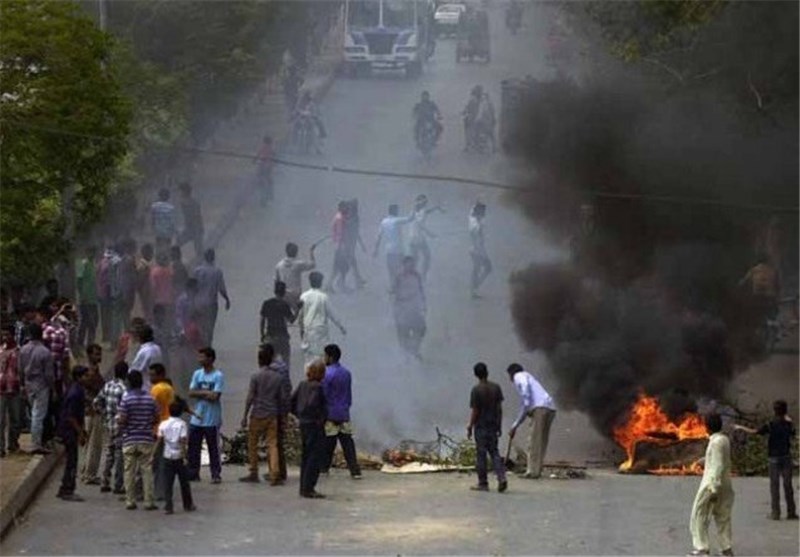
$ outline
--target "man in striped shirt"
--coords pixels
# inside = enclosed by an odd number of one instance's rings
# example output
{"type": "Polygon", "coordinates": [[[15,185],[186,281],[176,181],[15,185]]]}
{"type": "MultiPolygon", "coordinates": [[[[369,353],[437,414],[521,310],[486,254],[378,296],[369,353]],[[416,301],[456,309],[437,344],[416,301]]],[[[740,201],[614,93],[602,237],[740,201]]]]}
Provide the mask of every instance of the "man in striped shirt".
{"type": "Polygon", "coordinates": [[[118,408],[118,423],[122,432],[123,454],[125,465],[126,510],[135,510],[137,506],[135,500],[135,479],[140,470],[143,480],[145,510],[157,510],[154,500],[154,481],[151,461],[155,442],[154,429],[159,422],[160,414],[155,400],[148,391],[143,390],[143,379],[140,371],[131,371],[128,376],[129,389],[123,396],[118,408]]]}

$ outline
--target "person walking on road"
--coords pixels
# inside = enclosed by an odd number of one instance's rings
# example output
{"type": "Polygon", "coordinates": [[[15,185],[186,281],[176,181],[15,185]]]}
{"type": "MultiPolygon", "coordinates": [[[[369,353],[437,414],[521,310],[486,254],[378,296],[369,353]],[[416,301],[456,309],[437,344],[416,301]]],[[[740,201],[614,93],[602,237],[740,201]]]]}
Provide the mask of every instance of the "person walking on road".
{"type": "Polygon", "coordinates": [[[160,423],[158,427],[156,451],[163,454],[161,474],[163,478],[164,484],[165,514],[170,515],[174,513],[173,502],[173,490],[175,477],[178,477],[184,511],[189,512],[195,511],[188,474],[184,461],[187,451],[188,430],[185,421],[180,418],[184,409],[183,405],[177,402],[172,402],[169,406],[169,413],[170,417],[160,423]]]}
{"type": "Polygon", "coordinates": [[[262,343],[271,344],[289,368],[290,366],[291,353],[290,338],[288,330],[288,324],[294,323],[297,317],[290,304],[285,300],[286,286],[282,281],[276,281],[274,291],[274,297],[263,302],[260,313],[259,337],[262,343]]]}
{"type": "Polygon", "coordinates": [[[20,380],[19,349],[16,343],[14,325],[3,323],[0,342],[0,458],[5,457],[7,453],[19,451],[19,438],[23,425],[23,409],[24,401],[22,397],[20,380]]]}
{"type": "MultiPolygon", "coordinates": [[[[156,402],[159,412],[159,424],[170,418],[170,406],[174,400],[175,394],[172,385],[166,381],[166,369],[162,363],[153,363],[149,369],[149,377],[151,385],[150,393],[156,402]]],[[[155,496],[156,500],[161,500],[165,498],[165,481],[163,473],[164,468],[163,459],[163,454],[164,444],[160,446],[156,445],[153,455],[153,467],[155,496]]]]}
{"type": "Polygon", "coordinates": [[[703,475],[693,505],[690,522],[693,550],[688,555],[709,555],[710,551],[708,532],[712,515],[717,526],[719,543],[722,549],[721,555],[732,556],[731,519],[734,495],[731,479],[731,464],[730,441],[726,435],[721,432],[722,420],[720,414],[710,414],[705,417],[705,424],[710,435],[705,456],[703,475]]]}
{"type": "Polygon", "coordinates": [[[61,414],[57,430],[58,435],[64,445],[66,458],[61,484],[56,497],[66,501],[83,501],[83,498],[75,494],[78,466],[78,458],[79,446],[83,446],[87,439],[87,433],[84,427],[84,423],[86,400],[84,387],[88,370],[85,366],[76,366],[72,371],[72,381],[61,406],[61,414]]]}
{"type": "Polygon", "coordinates": [[[484,225],[483,222],[486,212],[486,205],[478,201],[473,207],[469,218],[470,252],[472,260],[471,295],[473,299],[479,298],[478,289],[492,271],[492,264],[485,247],[484,225]]]}
{"type": "Polygon", "coordinates": [[[163,364],[163,354],[161,348],[155,343],[154,336],[154,331],[150,325],[145,324],[140,327],[136,333],[140,342],[140,346],[133,361],[130,365],[130,370],[140,372],[143,377],[145,390],[149,392],[151,385],[149,372],[152,365],[157,364],[163,364]]]}
{"type": "Polygon", "coordinates": [[[44,424],[47,415],[51,392],[55,383],[54,360],[52,353],[42,342],[43,333],[41,325],[33,323],[29,325],[29,342],[20,349],[19,360],[20,381],[21,391],[26,397],[31,407],[31,423],[30,428],[33,454],[50,454],[49,450],[45,449],[43,442],[44,424]]]}
{"type": "Polygon", "coordinates": [[[226,312],[230,310],[231,305],[222,270],[215,266],[215,253],[214,249],[207,249],[204,255],[204,262],[194,270],[193,277],[197,280],[198,288],[197,299],[201,306],[203,317],[203,332],[205,341],[210,347],[213,343],[213,336],[218,313],[218,297],[220,296],[224,299],[226,312]]]}
{"type": "Polygon", "coordinates": [[[203,253],[204,229],[204,223],[202,215],[202,211],[199,202],[192,195],[192,186],[187,182],[182,182],[179,187],[181,194],[181,213],[183,221],[183,227],[177,243],[180,247],[188,242],[192,242],[194,249],[195,256],[198,257],[203,253]]]}
{"type": "Polygon", "coordinates": [[[409,254],[417,261],[421,260],[421,275],[423,280],[425,280],[429,271],[431,262],[431,252],[428,243],[428,238],[435,237],[426,226],[426,222],[429,214],[435,211],[444,212],[441,206],[432,207],[428,207],[428,199],[426,195],[421,194],[416,197],[413,215],[414,218],[409,227],[409,254]]]}
{"type": "Polygon", "coordinates": [[[308,498],[326,498],[323,494],[318,493],[315,489],[326,452],[325,424],[327,409],[321,382],[324,378],[326,371],[324,361],[316,360],[307,367],[306,380],[301,381],[291,398],[291,412],[299,419],[302,448],[299,492],[301,497],[308,498]]]}
{"type": "Polygon", "coordinates": [[[488,371],[485,363],[479,362],[473,368],[474,375],[478,380],[478,384],[473,387],[470,396],[470,405],[471,411],[467,429],[467,439],[474,437],[476,446],[476,466],[478,477],[478,484],[470,488],[474,491],[488,491],[487,455],[491,458],[493,469],[497,477],[499,493],[507,490],[505,463],[501,460],[498,449],[498,441],[501,435],[502,423],[502,403],[504,399],[501,389],[497,384],[488,380],[488,371]]]}
{"type": "Polygon", "coordinates": [[[170,201],[170,191],[166,188],[161,188],[158,194],[158,200],[153,203],[150,208],[151,222],[152,229],[155,237],[157,252],[167,251],[170,247],[177,231],[176,216],[176,210],[174,206],[170,201]]]}
{"type": "Polygon", "coordinates": [[[523,477],[530,479],[536,479],[540,478],[549,440],[550,429],[556,414],[556,409],[552,398],[538,381],[518,363],[513,363],[506,369],[510,379],[513,383],[520,397],[520,408],[519,413],[509,432],[509,443],[514,437],[517,429],[526,418],[530,418],[531,427],[528,445],[527,460],[527,467],[523,477]]]}
{"type": "Polygon", "coordinates": [[[113,494],[124,494],[124,462],[121,430],[118,423],[118,411],[122,398],[126,391],[126,383],[129,369],[127,363],[123,361],[115,364],[112,378],[108,380],[93,401],[94,410],[104,419],[105,433],[105,456],[100,491],[104,493],[112,491],[111,485],[112,471],[113,470],[114,481],[113,494]]]}
{"type": "Polygon", "coordinates": [[[190,384],[189,397],[197,400],[194,410],[195,415],[191,417],[189,431],[188,464],[190,481],[199,481],[201,448],[204,439],[207,444],[210,462],[211,484],[221,484],[221,463],[219,449],[219,429],[222,423],[222,409],[221,396],[225,388],[225,378],[223,372],[215,367],[216,353],[211,347],[203,347],[198,352],[198,361],[201,367],[194,372],[190,384]]]}
{"type": "Polygon", "coordinates": [[[310,274],[309,279],[311,288],[302,294],[300,298],[301,305],[299,315],[299,323],[301,339],[301,344],[307,363],[322,356],[325,345],[329,342],[329,332],[328,321],[332,322],[339,328],[342,335],[346,335],[346,330],[334,314],[330,306],[328,295],[321,290],[324,278],[321,273],[315,271],[310,274]]]}
{"type": "Polygon", "coordinates": [[[398,338],[401,347],[409,354],[421,361],[420,347],[426,331],[426,300],[422,280],[415,267],[416,261],[411,255],[403,258],[403,270],[396,278],[392,290],[394,313],[398,338]]]}
{"type": "Polygon", "coordinates": [[[770,422],[757,429],[737,425],[733,428],[749,433],[768,436],[768,460],[770,483],[771,509],[770,520],[780,520],[780,483],[783,482],[784,494],[786,501],[787,513],[786,520],[798,520],[792,482],[792,470],[791,441],[796,438],[796,430],[788,415],[788,407],[785,400],[777,400],[773,403],[774,417],[770,422]]]}
{"type": "Polygon", "coordinates": [[[352,404],[351,372],[340,363],[341,351],[338,345],[330,344],[324,347],[324,361],[327,367],[322,383],[322,387],[327,406],[327,415],[324,427],[324,431],[327,445],[325,459],[322,468],[326,473],[331,465],[337,442],[341,445],[348,468],[353,479],[361,479],[362,476],[353,439],[353,430],[350,418],[350,408],[352,404]]]}
{"type": "Polygon", "coordinates": [[[153,452],[155,439],[154,435],[155,427],[159,423],[160,415],[157,404],[149,392],[143,389],[143,376],[139,371],[133,370],[128,375],[129,390],[123,395],[118,408],[118,424],[122,435],[124,466],[126,510],[136,510],[136,478],[141,473],[143,484],[145,510],[157,510],[154,499],[154,481],[152,469],[153,452]]]}
{"type": "Polygon", "coordinates": [[[84,347],[95,342],[97,329],[99,321],[98,295],[96,261],[97,249],[94,245],[86,249],[85,257],[79,261],[76,267],[76,286],[78,297],[79,319],[79,325],[76,342],[78,347],[84,347]]]}
{"type": "Polygon", "coordinates": [[[275,274],[275,282],[283,282],[286,286],[286,291],[285,300],[295,308],[297,308],[302,290],[302,277],[303,273],[316,269],[315,250],[317,244],[312,244],[309,251],[309,261],[297,259],[299,249],[297,245],[291,242],[286,244],[285,249],[286,256],[276,265],[275,274]]]}
{"type": "Polygon", "coordinates": [[[363,242],[360,232],[359,204],[358,199],[353,199],[348,202],[348,210],[344,221],[342,235],[342,244],[348,263],[348,267],[353,270],[356,283],[356,289],[362,289],[366,283],[360,272],[356,255],[356,247],[360,245],[362,252],[366,253],[366,249],[363,242]]]}
{"type": "Polygon", "coordinates": [[[279,440],[279,416],[288,409],[291,394],[289,385],[279,373],[269,367],[274,353],[272,347],[261,346],[258,355],[259,370],[251,377],[241,427],[248,430],[248,452],[249,474],[239,479],[243,482],[259,482],[258,469],[258,446],[261,439],[266,436],[268,452],[268,466],[269,474],[265,476],[272,486],[282,485],[285,480],[281,478],[280,469],[279,440]]]}
{"type": "Polygon", "coordinates": [[[373,257],[377,257],[381,243],[383,243],[388,273],[389,285],[393,284],[402,267],[402,259],[404,255],[404,250],[402,238],[402,227],[414,220],[414,214],[403,217],[399,217],[399,208],[397,204],[393,204],[388,206],[388,216],[381,221],[379,233],[374,246],[373,257]]]}

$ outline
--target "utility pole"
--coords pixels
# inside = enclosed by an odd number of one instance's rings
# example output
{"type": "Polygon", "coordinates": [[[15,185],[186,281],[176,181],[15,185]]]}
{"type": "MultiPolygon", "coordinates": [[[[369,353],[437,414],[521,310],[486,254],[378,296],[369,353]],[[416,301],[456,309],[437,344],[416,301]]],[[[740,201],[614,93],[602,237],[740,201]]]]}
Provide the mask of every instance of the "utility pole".
{"type": "Polygon", "coordinates": [[[98,0],[99,16],[99,26],[102,31],[107,31],[107,5],[106,0],[98,0]]]}

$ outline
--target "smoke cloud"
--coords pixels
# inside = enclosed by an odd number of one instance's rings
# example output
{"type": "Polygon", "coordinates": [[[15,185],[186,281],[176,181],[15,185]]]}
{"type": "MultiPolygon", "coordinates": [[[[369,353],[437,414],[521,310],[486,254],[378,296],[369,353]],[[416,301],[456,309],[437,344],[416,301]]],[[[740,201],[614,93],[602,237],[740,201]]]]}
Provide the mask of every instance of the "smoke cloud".
{"type": "Polygon", "coordinates": [[[607,434],[621,421],[640,390],[656,396],[673,416],[693,407],[694,396],[721,397],[733,375],[759,357],[753,337],[753,319],[737,282],[755,262],[756,251],[765,248],[758,242],[769,222],[782,239],[783,273],[796,276],[798,149],[796,121],[787,129],[771,125],[743,132],[740,119],[711,92],[669,95],[627,77],[579,85],[565,78],[537,84],[518,126],[513,131],[515,145],[536,170],[536,176],[515,199],[527,216],[555,239],[569,241],[571,256],[567,263],[532,265],[511,275],[512,313],[517,332],[527,349],[542,349],[549,355],[558,385],[557,398],[563,407],[587,412],[598,429],[607,434]]]}

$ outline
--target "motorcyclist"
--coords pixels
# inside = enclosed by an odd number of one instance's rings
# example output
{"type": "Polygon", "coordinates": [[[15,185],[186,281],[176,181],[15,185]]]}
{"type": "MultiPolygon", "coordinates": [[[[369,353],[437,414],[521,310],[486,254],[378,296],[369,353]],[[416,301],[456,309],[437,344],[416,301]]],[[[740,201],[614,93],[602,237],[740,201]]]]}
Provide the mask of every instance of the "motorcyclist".
{"type": "Polygon", "coordinates": [[[439,121],[442,117],[440,112],[436,103],[430,100],[430,95],[428,91],[422,91],[420,102],[413,107],[413,116],[415,120],[414,136],[417,142],[419,139],[421,130],[423,125],[430,121],[433,125],[435,130],[435,142],[437,142],[444,128],[439,121]]]}
{"type": "MultiPolygon", "coordinates": [[[[318,107],[314,101],[312,93],[306,89],[300,98],[294,110],[293,119],[295,126],[299,124],[303,118],[307,118],[311,121],[312,125],[317,128],[320,139],[324,139],[327,134],[321,119],[318,107]]],[[[319,153],[319,146],[315,148],[319,153]]]]}

